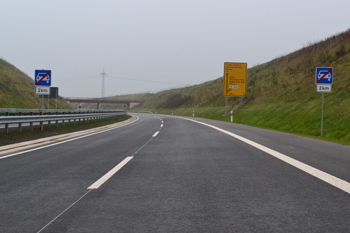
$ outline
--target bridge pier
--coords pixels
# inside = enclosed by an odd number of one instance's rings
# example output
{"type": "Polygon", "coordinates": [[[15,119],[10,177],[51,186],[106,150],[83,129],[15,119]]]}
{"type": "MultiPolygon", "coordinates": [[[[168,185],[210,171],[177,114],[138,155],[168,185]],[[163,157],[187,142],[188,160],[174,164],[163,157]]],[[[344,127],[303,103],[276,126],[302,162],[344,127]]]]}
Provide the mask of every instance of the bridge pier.
{"type": "Polygon", "coordinates": [[[97,107],[98,111],[100,108],[100,104],[101,103],[97,102],[97,107]]]}

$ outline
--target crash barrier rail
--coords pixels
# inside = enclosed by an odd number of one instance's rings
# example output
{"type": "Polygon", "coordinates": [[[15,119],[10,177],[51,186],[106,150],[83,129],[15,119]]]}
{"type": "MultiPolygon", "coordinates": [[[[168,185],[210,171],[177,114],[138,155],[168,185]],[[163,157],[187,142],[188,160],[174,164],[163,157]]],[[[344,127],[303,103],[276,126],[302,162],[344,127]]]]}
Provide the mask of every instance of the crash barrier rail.
{"type": "Polygon", "coordinates": [[[43,131],[44,127],[44,122],[47,122],[49,129],[51,126],[51,122],[55,121],[57,128],[58,126],[58,122],[61,121],[63,126],[65,125],[65,121],[69,121],[68,122],[70,126],[72,119],[75,125],[77,120],[81,123],[81,120],[85,121],[86,119],[88,122],[91,120],[110,118],[116,118],[121,117],[127,115],[127,111],[107,110],[52,110],[30,109],[0,109],[0,125],[4,125],[5,131],[7,135],[9,131],[9,124],[18,124],[18,128],[19,132],[22,132],[22,123],[29,123],[30,130],[32,131],[34,122],[40,122],[40,130],[43,131]]]}
{"type": "Polygon", "coordinates": [[[149,111],[134,111],[130,110],[127,112],[134,113],[142,113],[153,114],[153,112],[149,111]]]}

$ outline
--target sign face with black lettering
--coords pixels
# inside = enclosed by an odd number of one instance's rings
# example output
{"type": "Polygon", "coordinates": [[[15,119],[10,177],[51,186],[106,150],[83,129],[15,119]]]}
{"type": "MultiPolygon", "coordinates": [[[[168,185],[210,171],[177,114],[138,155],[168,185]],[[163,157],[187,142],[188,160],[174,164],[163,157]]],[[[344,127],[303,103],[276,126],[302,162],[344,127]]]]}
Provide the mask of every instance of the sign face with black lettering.
{"type": "Polygon", "coordinates": [[[36,86],[36,94],[39,95],[50,95],[50,87],[40,86],[36,86]]]}
{"type": "Polygon", "coordinates": [[[326,93],[331,93],[332,87],[332,85],[322,84],[318,84],[317,87],[317,92],[326,93]]]}
{"type": "Polygon", "coordinates": [[[246,83],[247,75],[247,63],[241,63],[225,62],[224,65],[224,96],[229,97],[229,96],[234,97],[241,97],[246,96],[246,91],[247,87],[246,83]]]}

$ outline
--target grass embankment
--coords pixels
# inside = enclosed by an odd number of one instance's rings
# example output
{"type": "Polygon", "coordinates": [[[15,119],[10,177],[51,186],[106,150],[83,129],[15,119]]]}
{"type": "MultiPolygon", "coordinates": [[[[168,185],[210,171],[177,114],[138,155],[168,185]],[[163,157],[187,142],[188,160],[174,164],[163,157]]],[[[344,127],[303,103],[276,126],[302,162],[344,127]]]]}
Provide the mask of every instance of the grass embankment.
{"type": "MultiPolygon", "coordinates": [[[[33,80],[21,71],[11,64],[0,58],[0,108],[11,108],[34,109],[41,109],[41,103],[38,96],[35,92],[34,80],[33,80]]],[[[57,109],[72,109],[60,96],[57,105],[57,109]]],[[[51,107],[56,105],[56,101],[51,99],[50,103],[51,107]]],[[[44,107],[46,108],[48,105],[48,100],[44,100],[44,107]]]]}
{"type": "Polygon", "coordinates": [[[44,130],[40,132],[40,127],[35,125],[33,131],[30,131],[29,127],[23,127],[23,133],[18,132],[18,128],[10,128],[9,134],[6,134],[3,128],[0,132],[0,146],[16,143],[37,139],[47,137],[68,133],[89,129],[116,123],[119,122],[124,121],[132,117],[128,115],[126,116],[115,119],[103,120],[93,121],[87,122],[87,121],[79,123],[77,122],[75,126],[72,122],[70,126],[66,121],[65,126],[60,123],[57,128],[55,124],[51,124],[50,130],[47,125],[44,125],[44,130]]]}
{"type": "MultiPolygon", "coordinates": [[[[269,62],[248,69],[247,78],[247,95],[244,99],[245,104],[233,113],[234,122],[244,124],[309,136],[350,145],[350,29],[345,32],[311,45],[288,55],[277,58],[269,62]],[[323,138],[320,136],[321,130],[321,124],[322,94],[316,92],[315,75],[316,67],[334,67],[334,79],[332,87],[332,93],[325,93],[324,124],[323,138]]],[[[192,110],[196,111],[194,116],[225,121],[230,121],[230,116],[222,116],[225,110],[225,99],[223,95],[223,77],[219,79],[194,86],[166,91],[155,94],[148,94],[143,97],[145,103],[134,109],[139,110],[150,111],[162,114],[170,114],[192,116],[192,110]]],[[[239,98],[228,98],[228,110],[239,103],[239,98]]]]}

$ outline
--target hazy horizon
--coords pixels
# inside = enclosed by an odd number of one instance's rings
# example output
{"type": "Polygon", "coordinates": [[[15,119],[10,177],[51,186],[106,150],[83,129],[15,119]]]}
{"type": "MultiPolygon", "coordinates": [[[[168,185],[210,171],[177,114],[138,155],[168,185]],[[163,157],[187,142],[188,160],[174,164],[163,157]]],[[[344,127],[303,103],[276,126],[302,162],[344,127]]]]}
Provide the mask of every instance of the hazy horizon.
{"type": "Polygon", "coordinates": [[[226,0],[161,1],[157,0],[146,1],[78,0],[74,1],[14,0],[4,0],[0,11],[2,34],[0,38],[0,57],[14,65],[33,79],[35,69],[52,69],[52,86],[59,87],[61,97],[100,97],[102,89],[102,72],[105,71],[105,96],[111,96],[142,93],[153,93],[170,89],[199,84],[222,77],[224,62],[246,62],[249,68],[272,60],[278,57],[285,55],[349,29],[348,18],[349,1],[341,0],[331,1],[285,1],[269,0],[265,1],[251,0],[246,1],[226,0]]]}

